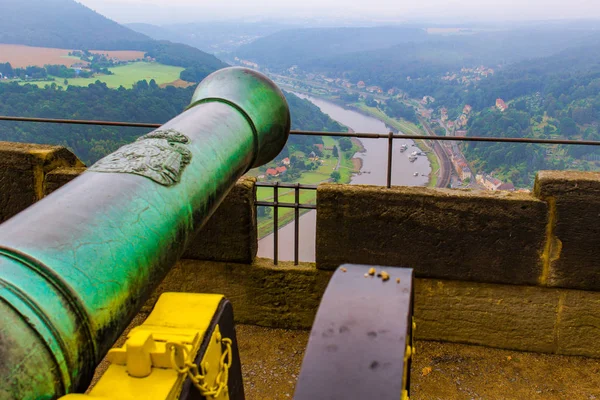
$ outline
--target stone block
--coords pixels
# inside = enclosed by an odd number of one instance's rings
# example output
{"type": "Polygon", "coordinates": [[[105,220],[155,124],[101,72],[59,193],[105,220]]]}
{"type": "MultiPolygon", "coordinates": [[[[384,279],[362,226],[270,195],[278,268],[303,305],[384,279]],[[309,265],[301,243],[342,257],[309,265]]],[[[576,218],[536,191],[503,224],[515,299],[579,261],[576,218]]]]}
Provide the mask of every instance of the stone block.
{"type": "Polygon", "coordinates": [[[44,197],[44,183],[46,175],[52,170],[63,167],[84,167],[83,163],[72,153],[62,146],[57,146],[4,142],[0,142],[0,222],[5,221],[44,197]]]}
{"type": "Polygon", "coordinates": [[[558,333],[557,338],[558,347],[556,352],[560,354],[571,355],[581,355],[600,358],[600,316],[600,293],[596,292],[569,290],[560,290],[561,296],[559,300],[557,320],[558,333]]]}
{"type": "MultiPolygon", "coordinates": [[[[600,357],[600,292],[581,291],[520,285],[509,285],[429,279],[415,279],[414,314],[417,325],[415,339],[462,343],[522,351],[594,357],[600,357]]],[[[232,301],[236,323],[286,329],[311,329],[320,301],[332,275],[330,271],[318,270],[314,264],[304,263],[298,266],[285,262],[276,267],[268,259],[257,259],[252,265],[190,260],[182,260],[173,268],[140,312],[148,314],[162,292],[222,293],[232,301]]]]}
{"type": "Polygon", "coordinates": [[[560,293],[556,290],[535,287],[417,279],[415,283],[415,309],[414,313],[417,325],[416,336],[419,340],[432,340],[465,343],[517,350],[553,353],[556,349],[556,331],[557,309],[560,293]]]}
{"type": "Polygon", "coordinates": [[[547,204],[530,195],[522,193],[452,190],[409,187],[394,187],[390,189],[379,187],[323,184],[319,186],[318,196],[316,259],[318,268],[330,270],[344,263],[399,266],[413,268],[417,277],[513,284],[538,284],[543,268],[541,256],[544,248],[547,219],[547,204]]]}
{"type": "Polygon", "coordinates": [[[548,286],[600,291],[600,173],[594,172],[559,171],[541,171],[537,177],[534,191],[537,197],[549,203],[550,213],[548,232],[548,241],[544,252],[545,266],[543,283],[548,286]]]}
{"type": "Polygon", "coordinates": [[[277,266],[272,265],[272,260],[256,259],[252,265],[187,260],[183,260],[174,267],[148,301],[142,311],[148,313],[162,292],[170,292],[211,293],[224,294],[233,304],[236,322],[240,323],[290,329],[310,329],[322,296],[332,274],[331,272],[317,270],[314,264],[302,264],[296,267],[292,263],[282,262],[277,266]]]}
{"type": "Polygon", "coordinates": [[[243,177],[236,184],[210,219],[196,236],[191,240],[183,257],[189,259],[244,263],[251,263],[256,256],[258,247],[258,239],[254,201],[254,190],[255,178],[243,177]]]}
{"type": "Polygon", "coordinates": [[[44,186],[44,195],[46,196],[60,188],[83,173],[87,169],[83,167],[80,168],[74,167],[72,168],[58,168],[50,172],[46,176],[44,186]]]}

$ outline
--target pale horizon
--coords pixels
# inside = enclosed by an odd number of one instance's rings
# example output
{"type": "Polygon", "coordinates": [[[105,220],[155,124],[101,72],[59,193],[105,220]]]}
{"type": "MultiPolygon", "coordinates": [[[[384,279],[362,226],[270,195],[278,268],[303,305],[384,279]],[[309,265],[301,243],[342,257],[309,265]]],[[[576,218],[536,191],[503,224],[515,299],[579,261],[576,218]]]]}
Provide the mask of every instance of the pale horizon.
{"type": "Polygon", "coordinates": [[[425,21],[433,23],[475,23],[506,22],[577,19],[600,19],[600,2],[589,0],[573,0],[567,3],[561,0],[535,0],[531,1],[513,0],[487,4],[477,0],[424,0],[418,3],[394,0],[376,0],[347,2],[340,0],[309,0],[297,1],[263,0],[256,2],[237,0],[220,1],[209,0],[77,0],[82,4],[120,23],[142,23],[165,24],[183,22],[195,22],[215,20],[246,20],[250,21],[269,20],[287,23],[306,21],[335,25],[368,23],[377,24],[425,21]]]}

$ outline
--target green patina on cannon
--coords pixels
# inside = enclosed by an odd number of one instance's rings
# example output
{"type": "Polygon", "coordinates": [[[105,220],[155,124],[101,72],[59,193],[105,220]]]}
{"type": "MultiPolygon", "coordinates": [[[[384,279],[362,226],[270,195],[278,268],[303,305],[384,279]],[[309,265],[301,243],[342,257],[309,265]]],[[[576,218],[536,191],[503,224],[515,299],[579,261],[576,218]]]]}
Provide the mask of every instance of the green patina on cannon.
{"type": "Polygon", "coordinates": [[[187,110],[163,126],[101,160],[80,177],[0,226],[0,398],[26,399],[31,398],[50,399],[88,386],[96,366],[141,307],[147,297],[181,255],[189,238],[212,214],[238,178],[251,168],[264,164],[276,156],[287,142],[290,126],[288,106],[280,90],[264,76],[244,68],[228,68],[210,75],[199,85],[187,110]]]}

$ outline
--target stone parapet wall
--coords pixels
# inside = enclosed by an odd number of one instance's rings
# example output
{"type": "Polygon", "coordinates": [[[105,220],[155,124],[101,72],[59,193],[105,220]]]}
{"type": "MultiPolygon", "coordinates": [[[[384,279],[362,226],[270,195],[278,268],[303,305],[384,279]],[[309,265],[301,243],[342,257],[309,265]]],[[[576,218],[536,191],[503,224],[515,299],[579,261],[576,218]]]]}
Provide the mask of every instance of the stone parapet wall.
{"type": "Polygon", "coordinates": [[[73,154],[62,146],[38,145],[7,142],[0,142],[0,223],[15,215],[43,197],[45,192],[45,178],[48,173],[58,168],[65,167],[84,167],[83,163],[73,154]]]}
{"type": "MultiPolygon", "coordinates": [[[[431,279],[415,279],[414,313],[417,326],[416,339],[455,342],[515,350],[595,357],[600,356],[600,292],[524,286],[431,279]]],[[[251,265],[184,260],[175,266],[146,304],[141,313],[148,314],[162,292],[222,293],[232,301],[236,323],[288,329],[310,329],[332,272],[317,269],[315,265],[307,263],[296,266],[285,262],[276,267],[268,259],[258,259],[251,265]]]]}
{"type": "Polygon", "coordinates": [[[287,329],[310,329],[322,296],[333,272],[317,270],[313,263],[305,263],[295,266],[290,262],[281,262],[278,266],[274,266],[272,260],[258,258],[251,264],[241,264],[188,260],[182,260],[172,269],[157,289],[150,297],[142,311],[144,313],[149,313],[160,295],[165,292],[209,293],[224,294],[233,304],[236,321],[240,323],[287,329]]]}
{"type": "Polygon", "coordinates": [[[534,191],[537,197],[547,202],[549,206],[548,242],[544,251],[545,271],[542,279],[543,283],[549,286],[575,288],[587,290],[600,290],[600,173],[582,172],[543,171],[538,174],[534,191]]]}
{"type": "Polygon", "coordinates": [[[543,268],[539,250],[544,247],[547,221],[547,204],[527,194],[502,192],[473,192],[445,189],[433,189],[410,187],[394,187],[390,189],[372,186],[325,185],[319,186],[318,195],[316,260],[319,268],[330,270],[344,263],[353,263],[397,266],[414,268],[416,276],[425,277],[498,283],[537,284],[543,268]]]}
{"type": "Polygon", "coordinates": [[[533,194],[406,187],[385,188],[372,186],[357,186],[326,184],[320,185],[317,194],[317,228],[316,261],[319,269],[331,270],[344,263],[356,263],[397,266],[413,268],[417,277],[518,285],[531,285],[600,291],[600,173],[564,172],[543,171],[539,173],[533,194]]]}

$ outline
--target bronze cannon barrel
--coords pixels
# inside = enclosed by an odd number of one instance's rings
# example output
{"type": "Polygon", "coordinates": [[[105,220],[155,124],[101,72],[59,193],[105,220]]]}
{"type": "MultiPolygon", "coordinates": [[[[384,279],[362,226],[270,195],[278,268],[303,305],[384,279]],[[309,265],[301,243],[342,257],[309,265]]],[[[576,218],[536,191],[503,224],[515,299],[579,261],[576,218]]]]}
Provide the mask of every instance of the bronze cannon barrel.
{"type": "Polygon", "coordinates": [[[259,73],[243,68],[227,68],[214,73],[200,83],[187,110],[161,127],[99,161],[79,177],[0,226],[0,399],[52,399],[71,392],[85,390],[97,365],[142,306],[149,295],[181,255],[189,239],[212,214],[239,177],[251,168],[264,164],[276,156],[286,143],[290,127],[289,109],[282,93],[271,81],[259,73]]]}

